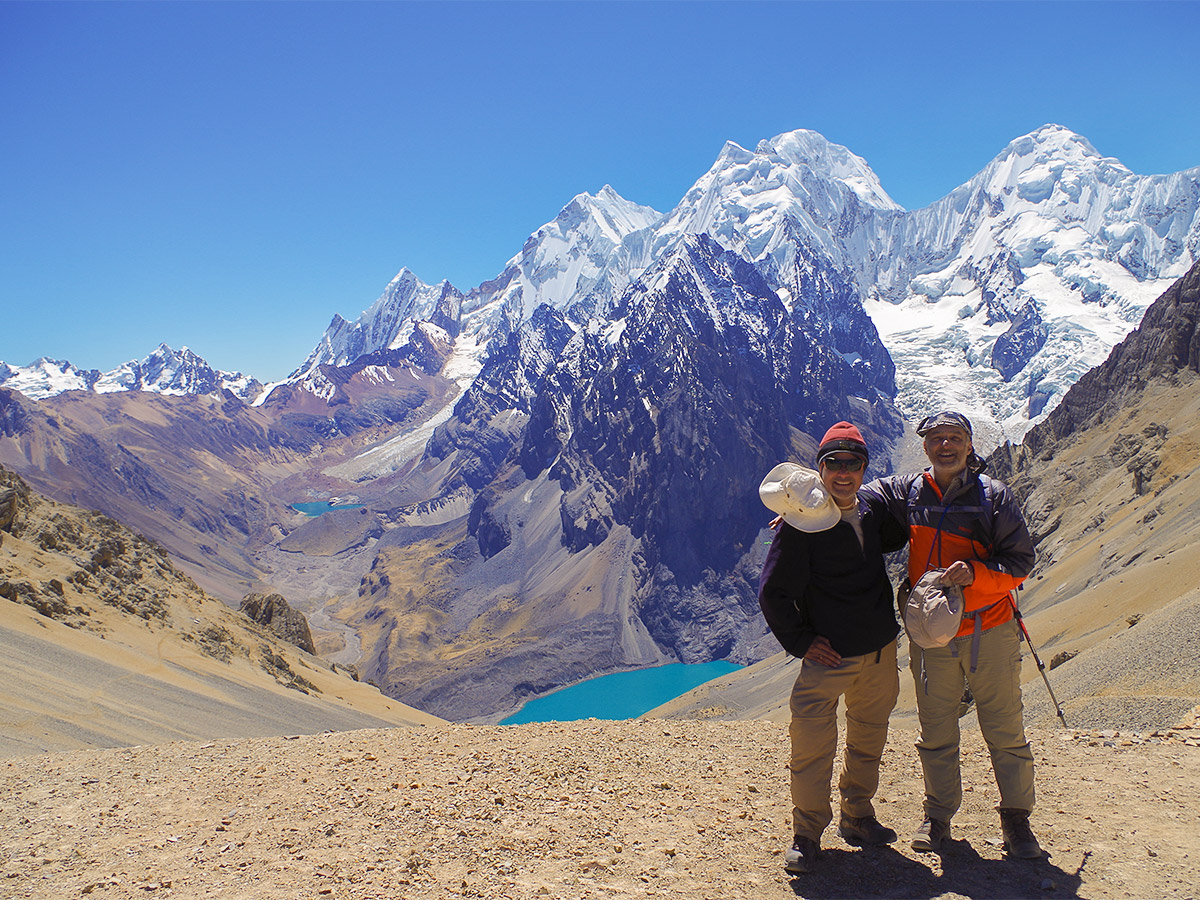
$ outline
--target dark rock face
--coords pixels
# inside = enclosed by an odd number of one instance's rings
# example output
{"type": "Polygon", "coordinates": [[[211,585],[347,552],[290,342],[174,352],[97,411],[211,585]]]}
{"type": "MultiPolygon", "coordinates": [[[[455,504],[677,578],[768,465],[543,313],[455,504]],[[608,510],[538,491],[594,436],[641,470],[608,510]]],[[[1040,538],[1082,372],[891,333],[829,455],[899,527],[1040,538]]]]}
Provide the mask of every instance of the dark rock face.
{"type": "MultiPolygon", "coordinates": [[[[797,433],[817,437],[838,419],[853,419],[881,451],[877,465],[887,467],[885,451],[903,427],[890,402],[869,380],[879,373],[847,362],[808,315],[789,313],[757,268],[704,235],[685,238],[676,251],[637,281],[605,315],[573,333],[560,314],[544,306],[494,350],[478,380],[428,446],[430,460],[454,458],[462,479],[477,490],[467,526],[485,560],[506,549],[513,536],[501,508],[515,483],[524,486],[547,479],[560,485],[561,543],[575,554],[601,544],[621,525],[640,546],[634,558],[635,610],[654,641],[672,657],[692,663],[730,656],[758,616],[756,538],[769,518],[756,493],[762,475],[778,462],[798,457],[797,433]]],[[[622,659],[596,659],[590,670],[622,665],[622,659]]],[[[571,651],[586,670],[588,654],[571,651]]],[[[596,621],[587,626],[604,632],[609,625],[596,621]]],[[[406,703],[422,699],[405,693],[406,703]]]]}
{"type": "Polygon", "coordinates": [[[656,288],[634,287],[608,316],[616,324],[580,332],[549,377],[534,405],[518,459],[529,479],[544,469],[563,485],[565,539],[576,544],[596,542],[613,522],[628,525],[636,538],[646,538],[648,566],[665,565],[684,586],[697,585],[706,569],[728,571],[750,544],[762,525],[756,487],[763,473],[791,453],[791,427],[813,434],[841,418],[864,419],[849,397],[873,398],[880,411],[868,416],[885,422],[887,404],[842,357],[813,338],[785,309],[756,268],[703,236],[689,240],[667,263],[656,288]]]}
{"type": "Polygon", "coordinates": [[[23,404],[19,393],[7,388],[0,388],[0,437],[12,437],[22,434],[29,428],[28,415],[23,404]]]}
{"type": "Polygon", "coordinates": [[[1029,361],[1045,344],[1049,334],[1049,330],[1034,302],[1029,301],[1018,316],[1012,320],[1010,327],[995,342],[991,355],[991,364],[1001,375],[1005,381],[1009,381],[1026,367],[1029,361]]]}
{"type": "Polygon", "coordinates": [[[272,633],[305,651],[315,655],[315,648],[307,621],[303,614],[291,608],[284,597],[278,594],[249,594],[242,600],[239,609],[252,620],[269,629],[272,633]]]}
{"type": "Polygon", "coordinates": [[[985,268],[966,264],[959,272],[980,285],[982,297],[988,313],[987,321],[989,325],[1004,321],[1015,321],[1009,307],[1017,305],[1013,300],[1016,290],[1024,281],[1024,274],[1012,252],[1000,252],[989,259],[985,268]]]}
{"type": "Polygon", "coordinates": [[[547,375],[555,365],[574,331],[560,313],[545,305],[537,308],[530,318],[493,345],[483,368],[471,388],[456,405],[453,418],[435,430],[425,450],[425,461],[444,459],[458,450],[455,481],[464,483],[474,490],[480,490],[490,483],[520,443],[532,405],[543,389],[547,375]]]}
{"type": "Polygon", "coordinates": [[[486,559],[493,557],[511,543],[512,538],[511,529],[506,519],[497,517],[489,505],[497,498],[497,492],[490,488],[480,494],[472,506],[468,521],[468,532],[476,537],[481,555],[486,559]]]}
{"type": "Polygon", "coordinates": [[[760,266],[768,282],[787,289],[795,299],[794,314],[798,320],[798,325],[845,357],[856,359],[851,365],[865,381],[887,396],[894,397],[896,392],[895,365],[879,336],[876,326],[863,308],[861,292],[851,272],[835,267],[825,253],[811,246],[803,231],[789,219],[786,223],[787,235],[798,250],[791,271],[774,273],[765,260],[760,266]]]}
{"type": "Polygon", "coordinates": [[[0,532],[11,532],[14,524],[22,508],[28,504],[29,490],[27,485],[18,475],[0,467],[0,532]]]}
{"type": "Polygon", "coordinates": [[[441,292],[430,320],[433,324],[446,331],[452,339],[460,333],[462,309],[464,300],[462,293],[455,288],[448,282],[444,282],[441,292]]]}

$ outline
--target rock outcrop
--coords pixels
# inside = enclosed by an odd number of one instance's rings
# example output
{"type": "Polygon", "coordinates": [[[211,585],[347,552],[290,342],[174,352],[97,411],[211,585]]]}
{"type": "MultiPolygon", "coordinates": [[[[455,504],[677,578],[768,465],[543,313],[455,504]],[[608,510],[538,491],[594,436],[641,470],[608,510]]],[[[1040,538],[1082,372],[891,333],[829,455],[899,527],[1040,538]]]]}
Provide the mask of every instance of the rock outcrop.
{"type": "Polygon", "coordinates": [[[316,651],[308,623],[304,615],[291,607],[281,594],[249,594],[242,601],[238,609],[253,621],[269,629],[272,633],[305,651],[315,655],[316,651]]]}

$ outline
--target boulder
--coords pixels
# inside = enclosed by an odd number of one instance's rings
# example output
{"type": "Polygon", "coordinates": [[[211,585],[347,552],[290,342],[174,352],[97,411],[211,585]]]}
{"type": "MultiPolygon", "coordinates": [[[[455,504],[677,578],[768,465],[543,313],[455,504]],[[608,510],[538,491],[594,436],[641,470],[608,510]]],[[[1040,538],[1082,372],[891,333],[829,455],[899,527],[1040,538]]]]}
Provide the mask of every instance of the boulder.
{"type": "Polygon", "coordinates": [[[265,627],[282,639],[311,654],[316,655],[315,648],[308,623],[303,614],[291,607],[281,594],[249,594],[242,600],[239,609],[252,620],[265,627]]]}

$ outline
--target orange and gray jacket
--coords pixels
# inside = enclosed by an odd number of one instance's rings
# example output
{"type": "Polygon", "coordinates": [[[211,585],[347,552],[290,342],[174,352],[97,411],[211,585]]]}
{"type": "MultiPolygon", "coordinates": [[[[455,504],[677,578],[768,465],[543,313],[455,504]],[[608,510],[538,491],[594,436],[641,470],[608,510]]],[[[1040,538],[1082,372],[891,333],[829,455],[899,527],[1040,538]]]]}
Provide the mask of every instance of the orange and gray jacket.
{"type": "Polygon", "coordinates": [[[965,614],[958,636],[966,636],[977,630],[987,630],[1014,618],[1009,595],[1028,575],[1036,559],[1033,544],[1015,497],[1006,485],[970,468],[943,493],[928,470],[916,475],[894,476],[873,481],[862,488],[862,494],[882,498],[894,520],[907,523],[909,534],[909,582],[914,585],[928,568],[946,568],[956,561],[966,561],[973,570],[974,582],[964,588],[965,614]]]}

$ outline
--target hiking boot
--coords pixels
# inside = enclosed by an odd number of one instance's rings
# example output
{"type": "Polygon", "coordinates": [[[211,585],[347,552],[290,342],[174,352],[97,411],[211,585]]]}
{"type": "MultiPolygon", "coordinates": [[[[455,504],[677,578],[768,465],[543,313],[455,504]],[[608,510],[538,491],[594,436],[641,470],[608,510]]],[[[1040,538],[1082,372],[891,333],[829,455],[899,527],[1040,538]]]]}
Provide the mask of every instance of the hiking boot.
{"type": "Polygon", "coordinates": [[[809,838],[797,835],[794,839],[793,846],[785,853],[785,871],[791,874],[803,874],[811,871],[820,852],[818,843],[809,838]]]}
{"type": "Polygon", "coordinates": [[[922,824],[914,834],[911,843],[912,849],[923,852],[939,852],[944,841],[950,840],[950,825],[949,821],[926,817],[922,824]]]}
{"type": "Polygon", "coordinates": [[[1041,848],[1029,824],[1029,812],[1025,810],[1002,808],[998,810],[1000,816],[1005,850],[1010,856],[1029,859],[1040,858],[1042,854],[1041,848]]]}
{"type": "Polygon", "coordinates": [[[856,817],[849,816],[843,813],[840,818],[838,829],[839,835],[850,844],[861,845],[874,845],[891,843],[897,840],[897,834],[893,829],[883,826],[874,816],[856,817]]]}

